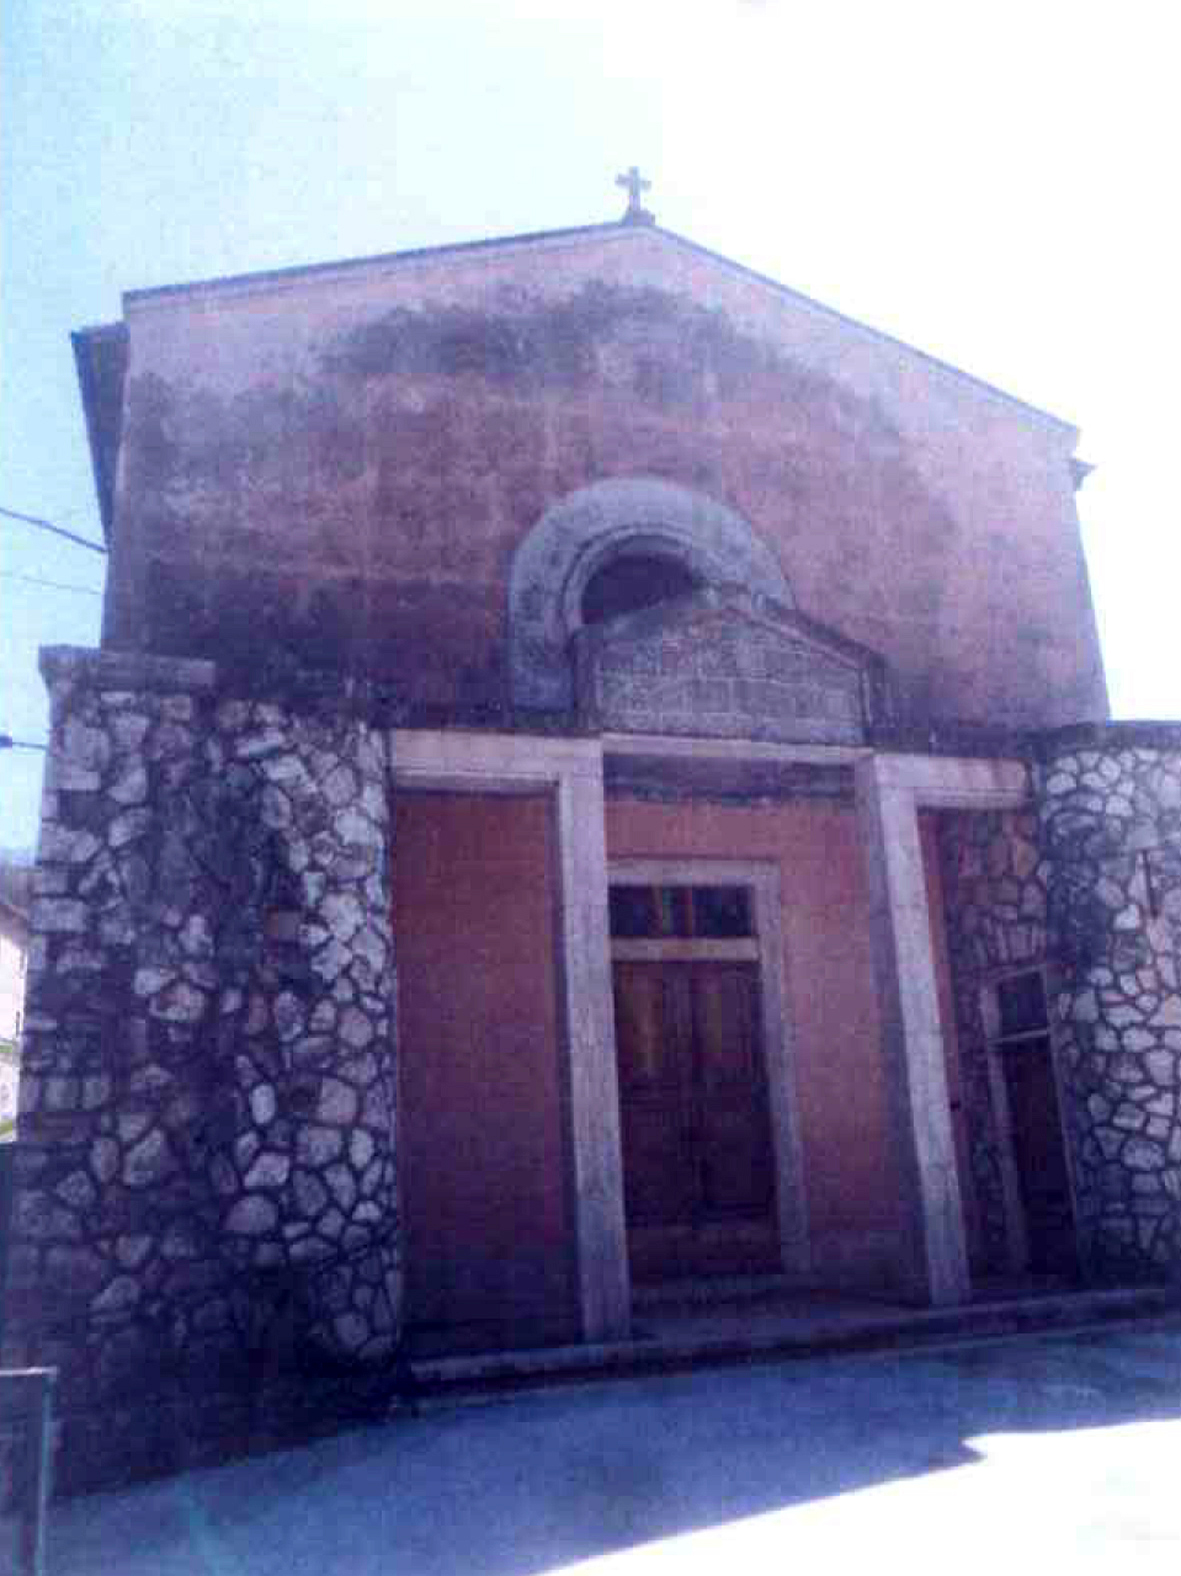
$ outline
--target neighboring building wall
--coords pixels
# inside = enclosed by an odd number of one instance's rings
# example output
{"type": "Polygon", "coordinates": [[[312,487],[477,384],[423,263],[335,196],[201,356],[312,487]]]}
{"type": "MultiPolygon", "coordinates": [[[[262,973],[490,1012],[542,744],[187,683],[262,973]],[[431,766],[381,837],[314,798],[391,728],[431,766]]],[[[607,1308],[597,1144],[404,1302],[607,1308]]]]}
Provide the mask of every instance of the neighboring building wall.
{"type": "Polygon", "coordinates": [[[1106,696],[1072,492],[1073,429],[661,232],[613,225],[591,233],[128,296],[128,347],[105,643],[257,667],[260,657],[286,652],[307,664],[397,679],[413,702],[494,717],[508,706],[506,584],[515,547],[557,501],[604,478],[661,478],[735,511],[779,563],[799,610],[880,654],[890,667],[905,718],[958,717],[1019,727],[1106,716],[1106,696]]]}
{"type": "Polygon", "coordinates": [[[575,1230],[568,1149],[565,1060],[558,1028],[554,806],[551,794],[397,793],[394,800],[397,853],[392,872],[394,931],[398,939],[398,1000],[401,1149],[399,1162],[404,1214],[407,1330],[413,1352],[470,1347],[484,1350],[580,1339],[581,1329],[575,1283],[575,1230]]]}
{"type": "Polygon", "coordinates": [[[1104,728],[1067,730],[1043,742],[1039,810],[1049,879],[1051,940],[1059,971],[1058,1031],[1074,1097],[1075,1164],[1083,1252],[1093,1276],[1126,1280],[1181,1274],[1181,728],[1148,724],[1111,724],[1104,728]]]}
{"type": "Polygon", "coordinates": [[[0,1043],[0,1141],[14,1137],[20,1076],[19,1052],[12,1042],[0,1043]]]}
{"type": "Polygon", "coordinates": [[[0,1042],[16,1043],[19,1039],[24,1008],[26,965],[28,948],[28,923],[26,918],[0,900],[0,1042]]]}
{"type": "Polygon", "coordinates": [[[23,1022],[28,935],[27,920],[19,913],[0,900],[0,1141],[11,1135],[11,1127],[15,1119],[19,1079],[19,1047],[23,1022]]]}
{"type": "Polygon", "coordinates": [[[399,1335],[401,1274],[395,1184],[386,746],[340,689],[316,701],[246,702],[218,693],[213,665],[60,650],[43,653],[53,717],[34,899],[5,1361],[61,1364],[65,1482],[101,1474],[149,1472],[214,1453],[249,1433],[251,1394],[268,1375],[390,1356],[399,1335]]]}
{"type": "Polygon", "coordinates": [[[713,858],[775,861],[781,872],[788,1054],[794,1057],[814,1272],[819,1281],[890,1288],[896,1275],[899,1191],[889,1134],[876,991],[869,949],[867,899],[856,815],[851,805],[813,801],[740,807],[702,802],[666,803],[612,799],[607,806],[608,858],[713,858]]]}
{"type": "Polygon", "coordinates": [[[975,1274],[1002,1274],[1010,1267],[1010,1241],[1001,1152],[996,1126],[983,1011],[983,992],[999,973],[1025,965],[1038,966],[1047,960],[1046,911],[1050,866],[1039,855],[1037,818],[1032,811],[946,811],[936,817],[959,1068],[959,1088],[973,1198],[968,1245],[975,1274]]]}

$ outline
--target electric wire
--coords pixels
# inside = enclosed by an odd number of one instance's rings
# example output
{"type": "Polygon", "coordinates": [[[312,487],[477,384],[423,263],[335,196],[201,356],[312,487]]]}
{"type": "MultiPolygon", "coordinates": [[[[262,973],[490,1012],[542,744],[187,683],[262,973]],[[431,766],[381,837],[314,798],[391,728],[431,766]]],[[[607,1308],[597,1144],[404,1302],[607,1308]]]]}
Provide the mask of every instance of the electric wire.
{"type": "Polygon", "coordinates": [[[88,548],[105,556],[108,552],[105,545],[79,535],[40,517],[33,516],[1,506],[0,515],[38,528],[59,536],[74,543],[88,548]]]}
{"type": "Polygon", "coordinates": [[[50,580],[13,571],[0,571],[0,578],[15,580],[21,582],[64,591],[75,592],[101,598],[102,592],[98,589],[79,586],[50,580]]]}

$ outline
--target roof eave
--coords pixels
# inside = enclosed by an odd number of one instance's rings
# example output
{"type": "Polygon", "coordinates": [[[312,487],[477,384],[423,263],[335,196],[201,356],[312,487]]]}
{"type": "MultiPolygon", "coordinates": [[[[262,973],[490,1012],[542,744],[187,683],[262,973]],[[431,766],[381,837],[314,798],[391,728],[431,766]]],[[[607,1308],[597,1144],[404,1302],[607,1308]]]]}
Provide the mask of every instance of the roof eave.
{"type": "Polygon", "coordinates": [[[126,362],[127,331],[123,322],[82,328],[70,334],[82,402],[94,481],[104,538],[109,546],[113,519],[115,473],[121,424],[122,385],[126,362]],[[114,412],[104,409],[104,392],[99,388],[95,368],[95,358],[102,348],[114,346],[123,351],[123,363],[117,373],[118,390],[114,412]]]}

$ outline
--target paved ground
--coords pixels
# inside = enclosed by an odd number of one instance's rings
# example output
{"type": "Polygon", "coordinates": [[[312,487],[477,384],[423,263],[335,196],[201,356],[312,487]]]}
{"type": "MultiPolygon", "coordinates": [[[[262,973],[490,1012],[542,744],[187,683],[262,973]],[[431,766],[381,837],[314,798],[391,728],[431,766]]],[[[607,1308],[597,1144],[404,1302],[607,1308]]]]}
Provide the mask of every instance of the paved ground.
{"type": "Polygon", "coordinates": [[[577,1569],[599,1576],[659,1576],[672,1571],[786,1572],[802,1557],[829,1572],[854,1559],[883,1571],[972,1570],[1001,1555],[1014,1576],[1052,1560],[1054,1569],[1177,1570],[1181,1559],[1181,1319],[1097,1333],[1019,1338],[915,1353],[797,1361],[535,1392],[484,1406],[439,1410],[349,1434],[311,1448],[58,1506],[51,1525],[49,1576],[388,1576],[512,1576],[577,1569]]]}

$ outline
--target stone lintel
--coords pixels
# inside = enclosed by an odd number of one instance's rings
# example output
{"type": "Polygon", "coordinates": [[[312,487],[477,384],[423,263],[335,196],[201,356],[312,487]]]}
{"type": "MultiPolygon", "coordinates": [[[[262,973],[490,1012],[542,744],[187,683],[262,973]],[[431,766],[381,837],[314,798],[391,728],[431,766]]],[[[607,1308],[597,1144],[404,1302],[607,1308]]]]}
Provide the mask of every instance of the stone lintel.
{"type": "Polygon", "coordinates": [[[1061,728],[1040,732],[1031,737],[1036,759],[1047,762],[1063,754],[1086,750],[1101,752],[1140,748],[1172,753],[1181,751],[1181,721],[1137,719],[1072,724],[1061,728]]]}
{"type": "Polygon", "coordinates": [[[909,795],[916,806],[967,809],[1013,809],[1025,801],[1029,786],[1028,768],[1021,760],[946,757],[922,754],[893,754],[877,752],[873,757],[874,777],[885,788],[895,789],[909,795]]]}

